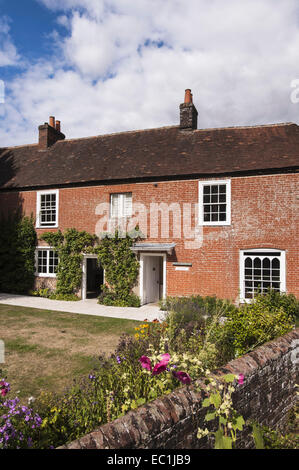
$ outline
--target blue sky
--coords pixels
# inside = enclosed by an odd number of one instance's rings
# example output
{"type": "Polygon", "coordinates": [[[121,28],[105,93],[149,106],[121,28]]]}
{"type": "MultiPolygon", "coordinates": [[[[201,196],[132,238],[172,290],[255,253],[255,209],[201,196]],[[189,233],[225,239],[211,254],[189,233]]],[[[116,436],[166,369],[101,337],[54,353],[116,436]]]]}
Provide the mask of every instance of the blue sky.
{"type": "Polygon", "coordinates": [[[178,106],[182,102],[185,88],[191,88],[199,115],[199,127],[212,127],[263,124],[277,122],[299,122],[299,104],[291,101],[291,82],[299,78],[299,17],[297,0],[211,0],[139,0],[135,2],[125,0],[0,0],[0,79],[5,83],[5,103],[0,103],[0,146],[33,143],[37,141],[37,126],[54,114],[62,123],[62,128],[67,137],[72,138],[128,130],[178,124],[178,106]]]}

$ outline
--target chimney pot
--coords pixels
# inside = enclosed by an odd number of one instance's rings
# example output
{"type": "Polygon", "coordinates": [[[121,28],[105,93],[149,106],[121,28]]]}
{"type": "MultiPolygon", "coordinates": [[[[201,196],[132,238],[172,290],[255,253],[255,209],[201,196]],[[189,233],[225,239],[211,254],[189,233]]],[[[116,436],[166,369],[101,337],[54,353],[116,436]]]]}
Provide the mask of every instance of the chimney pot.
{"type": "Polygon", "coordinates": [[[59,140],[65,140],[65,136],[60,130],[61,123],[62,122],[58,121],[55,122],[55,117],[51,115],[49,119],[49,123],[50,124],[46,123],[43,125],[39,126],[39,147],[42,149],[46,149],[54,144],[59,140]]]}
{"type": "Polygon", "coordinates": [[[49,121],[49,125],[54,128],[55,128],[55,118],[54,116],[50,116],[49,121]]]}
{"type": "Polygon", "coordinates": [[[185,92],[185,98],[184,102],[187,104],[192,103],[192,98],[191,89],[186,89],[185,92]]]}
{"type": "Polygon", "coordinates": [[[184,101],[185,102],[180,105],[180,128],[183,129],[189,130],[193,130],[197,129],[197,123],[198,113],[193,103],[193,96],[191,92],[191,89],[186,89],[185,92],[185,97],[184,101]]]}

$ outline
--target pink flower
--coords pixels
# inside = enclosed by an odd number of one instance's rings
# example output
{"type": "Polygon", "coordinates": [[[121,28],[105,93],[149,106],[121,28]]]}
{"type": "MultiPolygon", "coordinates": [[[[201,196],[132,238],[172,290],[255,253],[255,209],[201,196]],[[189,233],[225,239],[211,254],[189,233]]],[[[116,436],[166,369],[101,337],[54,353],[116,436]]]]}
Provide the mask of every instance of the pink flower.
{"type": "Polygon", "coordinates": [[[241,385],[244,383],[244,375],[243,374],[239,374],[238,379],[238,384],[241,385]]]}
{"type": "Polygon", "coordinates": [[[146,356],[141,356],[139,360],[139,363],[140,361],[142,367],[150,371],[152,370],[151,362],[149,358],[146,356]]]}
{"type": "Polygon", "coordinates": [[[175,372],[177,371],[173,371],[172,373],[175,378],[176,378],[184,384],[185,384],[189,385],[191,382],[191,377],[185,372],[181,371],[175,372]]]}
{"type": "Polygon", "coordinates": [[[141,364],[141,366],[149,371],[152,371],[153,376],[157,375],[166,370],[166,367],[170,359],[170,355],[167,353],[161,355],[161,361],[155,365],[153,371],[152,370],[151,360],[147,356],[143,356],[138,360],[141,364]]]}
{"type": "Polygon", "coordinates": [[[162,353],[161,358],[162,358],[160,362],[161,363],[163,363],[168,364],[168,363],[170,360],[170,355],[167,353],[163,354],[162,353]]]}
{"type": "Polygon", "coordinates": [[[160,373],[165,371],[166,370],[167,362],[160,361],[162,362],[157,363],[154,367],[152,374],[154,376],[160,374],[160,373]]]}
{"type": "Polygon", "coordinates": [[[10,390],[10,385],[9,383],[4,381],[5,380],[1,380],[0,383],[0,392],[3,397],[5,397],[7,395],[10,390]]]}

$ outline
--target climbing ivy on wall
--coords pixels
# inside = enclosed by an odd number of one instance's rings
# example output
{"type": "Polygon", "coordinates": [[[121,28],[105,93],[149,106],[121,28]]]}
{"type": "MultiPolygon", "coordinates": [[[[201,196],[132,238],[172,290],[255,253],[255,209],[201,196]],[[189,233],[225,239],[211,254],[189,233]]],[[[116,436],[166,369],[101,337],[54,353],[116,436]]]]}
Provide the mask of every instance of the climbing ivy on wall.
{"type": "Polygon", "coordinates": [[[138,232],[134,231],[137,235],[133,238],[131,233],[123,235],[116,231],[114,236],[108,235],[103,238],[95,250],[98,256],[105,273],[105,284],[102,288],[102,292],[98,302],[106,305],[125,306],[140,306],[140,298],[131,291],[137,283],[139,269],[139,263],[135,255],[130,248],[134,242],[138,237],[138,232]]]}
{"type": "Polygon", "coordinates": [[[46,232],[39,238],[43,240],[56,250],[58,254],[59,260],[57,271],[57,280],[56,293],[65,295],[68,294],[74,294],[81,288],[82,278],[82,269],[83,253],[87,253],[94,252],[94,248],[97,238],[96,236],[90,234],[85,231],[79,231],[73,228],[66,230],[63,234],[60,230],[57,232],[46,232]]]}
{"type": "Polygon", "coordinates": [[[134,231],[137,235],[133,237],[131,233],[123,235],[116,231],[113,236],[109,234],[103,236],[99,243],[97,237],[84,231],[80,232],[75,229],[69,229],[62,233],[61,231],[55,232],[46,232],[40,238],[57,251],[59,259],[57,271],[57,282],[56,293],[64,295],[72,294],[76,293],[81,286],[82,280],[82,271],[83,253],[93,253],[97,254],[102,267],[105,272],[105,284],[101,286],[101,294],[98,302],[106,305],[125,306],[140,306],[140,298],[131,291],[136,284],[139,271],[139,263],[134,254],[130,248],[138,236],[138,232],[134,231]]]}
{"type": "Polygon", "coordinates": [[[33,215],[25,217],[21,212],[17,212],[8,216],[1,215],[0,220],[0,289],[2,292],[24,294],[33,288],[35,275],[35,249],[37,242],[37,238],[35,228],[35,223],[33,215]]]}

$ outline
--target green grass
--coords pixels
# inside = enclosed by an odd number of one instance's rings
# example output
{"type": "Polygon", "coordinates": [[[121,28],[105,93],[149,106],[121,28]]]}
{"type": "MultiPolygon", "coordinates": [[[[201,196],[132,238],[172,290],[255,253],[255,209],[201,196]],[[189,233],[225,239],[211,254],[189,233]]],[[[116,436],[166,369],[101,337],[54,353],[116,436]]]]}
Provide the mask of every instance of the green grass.
{"type": "Polygon", "coordinates": [[[120,335],[124,333],[133,334],[138,321],[95,316],[4,305],[0,304],[0,339],[4,340],[5,346],[5,363],[0,365],[5,371],[12,388],[12,395],[18,391],[20,399],[25,400],[30,396],[36,396],[42,391],[61,391],[72,383],[79,376],[86,375],[97,366],[99,355],[103,353],[109,354],[115,350],[120,335]]]}

